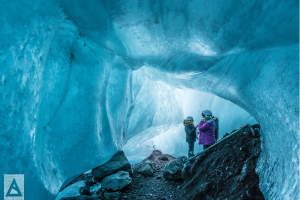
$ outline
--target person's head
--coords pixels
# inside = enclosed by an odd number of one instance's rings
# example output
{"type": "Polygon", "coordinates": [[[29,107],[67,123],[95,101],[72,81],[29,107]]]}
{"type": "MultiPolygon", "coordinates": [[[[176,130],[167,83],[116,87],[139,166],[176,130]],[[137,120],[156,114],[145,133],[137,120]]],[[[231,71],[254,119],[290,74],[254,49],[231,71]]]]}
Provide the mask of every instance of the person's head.
{"type": "Polygon", "coordinates": [[[193,124],[194,120],[193,121],[193,117],[189,116],[184,120],[184,122],[189,124],[193,124]]]}
{"type": "Polygon", "coordinates": [[[206,111],[202,111],[202,116],[205,121],[207,121],[211,119],[212,117],[212,112],[208,110],[204,110],[206,111]]]}

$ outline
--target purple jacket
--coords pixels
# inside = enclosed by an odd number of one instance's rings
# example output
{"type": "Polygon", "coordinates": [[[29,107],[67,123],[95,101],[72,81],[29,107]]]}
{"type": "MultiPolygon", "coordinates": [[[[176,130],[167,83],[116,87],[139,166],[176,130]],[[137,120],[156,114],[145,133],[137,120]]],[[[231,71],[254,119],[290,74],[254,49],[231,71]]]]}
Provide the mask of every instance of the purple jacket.
{"type": "Polygon", "coordinates": [[[200,122],[198,126],[199,132],[199,145],[211,145],[215,144],[215,136],[214,132],[215,128],[215,124],[214,120],[210,120],[204,123],[203,122],[203,121],[200,122]]]}

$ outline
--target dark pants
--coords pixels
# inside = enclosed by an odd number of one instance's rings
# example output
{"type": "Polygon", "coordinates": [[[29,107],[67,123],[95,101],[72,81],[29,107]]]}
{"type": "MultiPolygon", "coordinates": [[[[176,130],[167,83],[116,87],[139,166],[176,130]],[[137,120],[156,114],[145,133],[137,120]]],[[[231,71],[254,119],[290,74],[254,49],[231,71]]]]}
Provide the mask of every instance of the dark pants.
{"type": "Polygon", "coordinates": [[[194,151],[194,141],[192,142],[188,142],[189,146],[189,152],[192,151],[194,151]]]}
{"type": "Polygon", "coordinates": [[[203,150],[205,150],[211,146],[213,145],[203,145],[203,150]]]}

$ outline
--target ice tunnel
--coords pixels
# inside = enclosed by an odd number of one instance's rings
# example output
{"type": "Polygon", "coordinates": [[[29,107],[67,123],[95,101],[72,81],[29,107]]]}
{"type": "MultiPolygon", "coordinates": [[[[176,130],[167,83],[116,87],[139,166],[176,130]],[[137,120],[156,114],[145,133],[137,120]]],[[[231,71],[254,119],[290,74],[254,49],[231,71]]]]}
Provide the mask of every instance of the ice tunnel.
{"type": "MultiPolygon", "coordinates": [[[[213,111],[214,116],[218,117],[220,121],[220,139],[225,133],[229,133],[233,130],[248,124],[254,124],[258,122],[248,113],[234,104],[215,95],[185,88],[180,88],[172,87],[160,80],[156,80],[151,68],[143,67],[132,72],[132,92],[134,108],[131,111],[127,132],[127,136],[128,140],[123,149],[127,157],[131,163],[139,162],[150,155],[152,151],[158,149],[165,153],[178,157],[187,155],[188,146],[183,129],[182,121],[188,116],[192,116],[197,125],[202,118],[201,115],[202,111],[206,109],[213,111]]],[[[195,152],[202,152],[202,146],[195,145],[195,152]]]]}
{"type": "MultiPolygon", "coordinates": [[[[0,27],[1,34],[0,45],[0,131],[1,167],[2,179],[5,174],[24,174],[25,185],[25,199],[36,200],[45,199],[54,199],[62,185],[77,175],[105,162],[119,149],[123,148],[128,139],[158,125],[165,125],[170,129],[174,129],[177,119],[186,113],[179,109],[176,98],[180,98],[180,90],[191,91],[188,95],[199,92],[208,93],[229,101],[257,121],[261,126],[262,151],[256,171],[260,178],[260,188],[266,199],[299,199],[299,19],[299,2],[295,0],[284,1],[274,0],[230,1],[210,0],[197,0],[189,1],[169,0],[121,1],[89,0],[7,1],[1,0],[0,27]],[[156,104],[153,83],[163,83],[157,86],[168,101],[165,105],[156,104]],[[134,87],[133,84],[145,82],[146,76],[135,76],[135,72],[142,69],[153,82],[134,87]],[[159,124],[160,115],[165,120],[164,124],[159,124]],[[152,110],[151,105],[157,105],[152,110]],[[153,98],[146,98],[146,94],[153,98]]],[[[3,179],[0,186],[4,187],[3,179]]]]}

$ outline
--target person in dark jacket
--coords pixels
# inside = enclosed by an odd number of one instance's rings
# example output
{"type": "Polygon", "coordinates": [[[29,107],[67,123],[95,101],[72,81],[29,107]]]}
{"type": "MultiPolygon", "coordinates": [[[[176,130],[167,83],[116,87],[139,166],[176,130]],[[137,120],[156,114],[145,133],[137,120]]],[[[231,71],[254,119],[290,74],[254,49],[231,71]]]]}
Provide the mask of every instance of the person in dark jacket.
{"type": "Polygon", "coordinates": [[[183,123],[185,127],[186,137],[186,142],[188,142],[189,146],[188,156],[189,158],[193,156],[194,156],[194,143],[196,140],[196,128],[193,123],[194,121],[192,117],[190,116],[186,118],[183,123]]]}
{"type": "Polygon", "coordinates": [[[207,149],[208,148],[212,145],[216,143],[215,134],[215,123],[213,119],[212,118],[212,113],[208,110],[206,110],[202,112],[202,116],[203,118],[200,122],[198,126],[199,132],[199,145],[203,145],[203,150],[207,149]]]}

